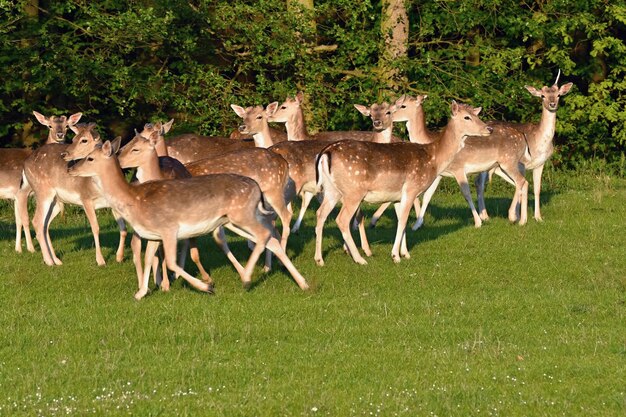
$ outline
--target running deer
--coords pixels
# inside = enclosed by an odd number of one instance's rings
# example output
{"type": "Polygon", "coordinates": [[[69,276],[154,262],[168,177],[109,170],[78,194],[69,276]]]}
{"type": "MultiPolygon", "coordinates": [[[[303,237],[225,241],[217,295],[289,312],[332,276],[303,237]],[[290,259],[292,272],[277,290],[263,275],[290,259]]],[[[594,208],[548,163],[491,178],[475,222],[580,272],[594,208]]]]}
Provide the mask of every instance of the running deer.
{"type": "MultiPolygon", "coordinates": [[[[109,204],[117,209],[142,238],[162,241],[168,268],[181,276],[193,287],[204,292],[211,292],[211,286],[192,276],[176,263],[176,250],[177,240],[200,236],[208,233],[220,226],[224,226],[244,237],[253,240],[256,244],[241,276],[244,286],[249,287],[254,266],[265,246],[274,252],[288,270],[301,289],[308,289],[308,284],[289,259],[276,239],[272,237],[272,227],[264,212],[261,189],[253,179],[232,174],[218,174],[182,179],[151,181],[134,186],[126,182],[115,154],[119,146],[119,139],[112,143],[108,141],[69,169],[70,176],[97,177],[109,204]]],[[[141,287],[134,297],[141,300],[147,293],[149,273],[146,267],[141,287]]],[[[155,247],[150,255],[146,250],[146,256],[154,257],[155,247]]]]}
{"type": "MultiPolygon", "coordinates": [[[[545,164],[554,152],[553,141],[556,124],[556,116],[558,108],[559,98],[567,94],[574,84],[570,82],[559,87],[558,82],[560,75],[560,69],[552,87],[544,86],[540,89],[530,86],[524,86],[532,95],[542,99],[542,113],[539,123],[521,123],[497,122],[505,126],[514,128],[526,135],[529,150],[529,154],[522,160],[525,170],[533,170],[534,207],[534,218],[538,221],[542,221],[540,205],[541,177],[545,164]]],[[[482,173],[477,180],[479,210],[484,219],[488,218],[484,202],[484,190],[487,173],[482,173]]],[[[501,169],[496,168],[494,172],[510,183],[510,180],[501,169]]]]}
{"type": "Polygon", "coordinates": [[[406,243],[406,225],[410,210],[415,201],[448,166],[463,146],[466,137],[470,135],[488,136],[493,130],[477,117],[481,109],[451,102],[451,117],[439,141],[424,145],[412,143],[378,144],[369,142],[341,141],[330,145],[321,152],[317,162],[318,184],[323,191],[323,201],[317,212],[315,260],[319,266],[324,265],[322,254],[322,239],[323,227],[326,219],[336,204],[341,201],[343,205],[336,219],[337,224],[354,262],[361,264],[367,263],[357,249],[350,232],[350,220],[358,209],[362,201],[374,203],[396,202],[395,208],[398,221],[396,235],[391,253],[394,262],[400,262],[401,256],[410,258],[406,243]]]}
{"type": "Polygon", "coordinates": [[[252,140],[235,140],[223,137],[212,137],[195,134],[185,134],[165,139],[164,135],[169,131],[174,119],[165,124],[157,123],[156,124],[148,123],[140,133],[144,137],[150,137],[153,131],[159,132],[159,142],[157,148],[158,156],[169,156],[174,158],[185,164],[207,158],[224,153],[242,149],[254,148],[261,145],[252,140]]]}
{"type": "MultiPolygon", "coordinates": [[[[96,253],[96,261],[98,265],[104,265],[105,261],[101,251],[99,237],[99,227],[95,210],[101,208],[109,207],[100,190],[92,179],[71,177],[67,173],[67,163],[63,158],[69,146],[68,144],[47,144],[33,152],[26,160],[24,164],[24,177],[22,189],[26,186],[32,187],[36,200],[36,209],[33,222],[37,238],[41,247],[44,261],[47,265],[61,265],[62,263],[56,255],[49,233],[49,226],[58,213],[62,210],[64,203],[76,204],[83,207],[89,221],[94,238],[96,253]]],[[[92,124],[79,130],[74,139],[79,140],[87,135],[90,141],[95,141],[94,135],[98,134],[91,130],[92,124]]]]}
{"type": "MultiPolygon", "coordinates": [[[[179,161],[169,157],[158,157],[156,150],[159,132],[153,132],[148,139],[138,134],[119,151],[118,159],[122,169],[131,168],[137,168],[136,176],[139,183],[157,180],[191,178],[191,174],[187,170],[179,161]]],[[[133,261],[135,266],[139,284],[141,286],[144,272],[141,260],[141,249],[142,245],[141,238],[133,232],[131,243],[131,247],[133,255],[133,261]]],[[[213,284],[212,279],[201,263],[195,238],[189,240],[191,258],[196,265],[205,283],[213,284]]],[[[214,230],[215,240],[220,244],[238,272],[243,273],[243,268],[228,249],[223,238],[223,232],[220,236],[221,227],[214,230]]],[[[158,283],[158,259],[146,260],[145,268],[153,267],[155,283],[158,283]]],[[[161,283],[161,288],[164,292],[169,290],[169,279],[165,275],[161,283]]],[[[178,264],[184,266],[184,256],[178,264]]],[[[164,275],[167,270],[163,269],[164,275]]]]}
{"type": "MultiPolygon", "coordinates": [[[[481,227],[482,221],[474,205],[466,174],[479,173],[498,166],[516,187],[515,194],[509,210],[508,217],[511,222],[518,220],[520,225],[525,224],[527,219],[527,184],[519,161],[527,154],[527,144],[524,134],[512,128],[488,121],[487,125],[493,128],[492,134],[488,137],[468,137],[463,148],[454,158],[452,162],[433,183],[424,194],[420,211],[412,230],[415,230],[423,224],[424,215],[430,201],[442,177],[454,177],[459,185],[472,213],[475,227],[481,227]],[[518,205],[520,213],[518,217],[518,205]]],[[[396,102],[397,110],[394,114],[394,121],[406,122],[410,141],[416,143],[426,144],[438,140],[441,136],[441,132],[430,132],[426,126],[423,107],[425,95],[416,97],[402,96],[396,102]]]]}
{"type": "MultiPolygon", "coordinates": [[[[5,148],[0,156],[0,198],[11,199],[15,201],[16,241],[15,251],[21,252],[21,235],[23,230],[26,242],[27,249],[30,253],[35,251],[30,234],[28,208],[28,197],[32,191],[31,187],[26,183],[22,181],[23,175],[23,166],[26,159],[31,154],[31,150],[21,149],[10,150],[5,148]]],[[[47,117],[38,112],[32,111],[38,121],[49,129],[45,144],[63,143],[68,129],[80,120],[82,113],[76,113],[69,117],[63,116],[53,116],[47,117]]]]}
{"type": "Polygon", "coordinates": [[[238,129],[229,135],[231,139],[246,139],[253,138],[258,147],[268,148],[274,144],[287,140],[287,135],[285,132],[272,128],[268,124],[268,119],[275,111],[279,102],[273,102],[264,109],[262,106],[256,106],[244,108],[231,103],[231,107],[239,117],[243,118],[243,123],[239,125],[238,129]]]}

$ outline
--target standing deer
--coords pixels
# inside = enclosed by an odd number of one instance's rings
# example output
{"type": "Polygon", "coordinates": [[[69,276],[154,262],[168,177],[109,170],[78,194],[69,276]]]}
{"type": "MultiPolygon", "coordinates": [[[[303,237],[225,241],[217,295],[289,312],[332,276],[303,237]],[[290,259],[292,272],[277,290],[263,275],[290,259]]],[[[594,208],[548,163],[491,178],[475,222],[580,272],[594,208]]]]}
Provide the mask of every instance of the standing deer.
{"type": "MultiPolygon", "coordinates": [[[[456,155],[451,163],[424,193],[421,208],[413,228],[414,231],[423,224],[424,215],[429,203],[443,176],[454,177],[459,185],[473,215],[475,227],[481,227],[482,221],[474,205],[466,174],[478,173],[498,166],[516,187],[515,195],[509,210],[509,220],[513,222],[519,220],[520,225],[526,224],[527,214],[527,183],[521,170],[520,160],[527,154],[527,143],[524,135],[515,129],[495,123],[486,123],[494,129],[490,137],[468,137],[462,150],[456,155]],[[517,205],[521,205],[519,219],[517,213],[517,205]]],[[[397,111],[393,114],[394,121],[406,122],[410,141],[415,143],[426,144],[440,139],[442,132],[430,132],[426,126],[422,103],[427,96],[410,97],[402,96],[396,102],[397,111]]]]}
{"type": "Polygon", "coordinates": [[[466,137],[470,135],[488,136],[493,130],[477,117],[481,109],[452,102],[451,107],[452,115],[439,141],[424,145],[411,143],[378,144],[369,142],[341,141],[330,145],[321,152],[317,162],[318,184],[323,191],[323,201],[317,212],[315,260],[319,266],[324,265],[322,254],[322,240],[323,226],[326,219],[336,204],[341,201],[343,205],[336,219],[344,240],[354,261],[360,264],[367,263],[358,251],[350,233],[350,220],[358,209],[362,201],[374,203],[396,202],[395,208],[398,221],[396,235],[391,254],[394,262],[399,262],[401,256],[410,258],[406,243],[406,225],[410,209],[417,197],[429,187],[432,183],[447,167],[463,146],[466,137]]]}
{"type": "MultiPolygon", "coordinates": [[[[30,234],[28,208],[28,197],[32,191],[29,185],[22,182],[24,161],[31,155],[31,150],[21,149],[3,149],[0,155],[0,198],[11,199],[15,201],[16,241],[15,251],[21,252],[21,234],[23,229],[26,242],[27,249],[30,253],[35,251],[30,234]]],[[[32,111],[38,121],[49,129],[45,144],[63,143],[68,129],[80,120],[82,113],[75,113],[69,117],[63,116],[58,117],[54,116],[47,117],[38,112],[32,111]]]]}
{"type": "MultiPolygon", "coordinates": [[[[36,209],[33,222],[37,238],[41,247],[44,261],[47,265],[61,265],[62,263],[55,253],[49,234],[49,225],[60,211],[65,203],[77,204],[83,207],[89,221],[94,238],[96,253],[96,261],[98,265],[104,265],[105,261],[101,251],[99,237],[99,227],[95,212],[96,209],[108,207],[101,191],[92,179],[71,177],[67,172],[67,162],[62,158],[67,155],[68,144],[47,144],[33,152],[26,160],[24,164],[24,178],[21,190],[31,186],[36,198],[36,209]]],[[[97,141],[94,137],[93,125],[82,126],[73,141],[81,141],[85,136],[90,141],[97,141]]]]}
{"type": "MultiPolygon", "coordinates": [[[[560,69],[552,87],[544,86],[539,90],[531,86],[524,86],[533,96],[540,97],[542,101],[542,115],[539,123],[521,123],[499,122],[499,124],[516,129],[525,134],[529,149],[529,154],[522,160],[525,170],[533,170],[534,205],[534,218],[538,221],[542,221],[540,205],[541,177],[545,164],[554,152],[553,140],[556,126],[556,115],[558,108],[559,98],[567,94],[574,84],[570,82],[559,87],[558,82],[560,75],[560,69]]],[[[477,182],[479,210],[483,219],[488,219],[484,202],[484,190],[487,173],[482,173],[477,182]]],[[[495,168],[495,173],[510,182],[503,170],[495,168]]]]}
{"type": "MultiPolygon", "coordinates": [[[[224,226],[246,238],[253,240],[256,244],[241,276],[244,286],[249,288],[254,265],[265,247],[274,252],[291,274],[302,290],[309,288],[306,281],[291,262],[276,239],[272,237],[272,228],[263,212],[261,191],[256,182],[249,178],[231,174],[216,174],[185,179],[154,181],[132,186],[126,182],[115,154],[119,146],[119,140],[108,142],[69,169],[70,175],[85,177],[96,176],[110,205],[119,211],[141,237],[151,240],[162,240],[167,267],[183,277],[195,288],[201,291],[210,292],[211,286],[190,275],[176,263],[176,240],[195,237],[208,233],[220,226],[224,226]]],[[[147,267],[140,290],[134,295],[139,300],[148,293],[147,267]]]]}

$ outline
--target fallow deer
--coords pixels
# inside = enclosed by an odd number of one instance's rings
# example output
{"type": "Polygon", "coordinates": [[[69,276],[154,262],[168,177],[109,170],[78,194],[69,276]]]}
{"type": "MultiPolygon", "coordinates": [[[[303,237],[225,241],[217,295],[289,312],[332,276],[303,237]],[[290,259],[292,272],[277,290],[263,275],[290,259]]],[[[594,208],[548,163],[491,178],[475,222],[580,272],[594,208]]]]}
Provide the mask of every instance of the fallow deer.
{"type": "Polygon", "coordinates": [[[323,265],[322,248],[322,239],[323,227],[326,219],[336,204],[341,201],[343,205],[337,217],[336,221],[345,242],[354,261],[361,264],[367,263],[358,251],[350,233],[350,220],[358,209],[362,201],[373,203],[398,202],[395,206],[398,221],[396,235],[391,254],[394,262],[399,262],[401,256],[410,258],[406,243],[406,224],[410,210],[415,201],[447,167],[462,147],[466,137],[472,135],[488,136],[493,130],[477,117],[481,109],[452,102],[451,107],[452,115],[439,141],[424,145],[412,143],[379,144],[370,142],[342,141],[331,144],[321,152],[317,162],[318,184],[323,191],[323,201],[317,213],[315,259],[318,265],[323,265]]]}
{"type": "MultiPolygon", "coordinates": [[[[0,189],[2,189],[2,198],[12,199],[16,202],[14,207],[16,224],[16,244],[15,248],[17,252],[21,252],[21,234],[23,229],[25,237],[27,249],[30,253],[35,251],[30,234],[28,208],[28,197],[32,191],[28,183],[23,181],[23,165],[27,157],[31,154],[31,150],[9,150],[7,149],[2,151],[1,159],[2,167],[0,170],[0,189]]],[[[45,144],[63,143],[68,129],[79,121],[83,113],[76,113],[69,117],[63,116],[53,116],[47,117],[38,112],[32,111],[38,121],[49,129],[45,144]]]]}
{"type": "MultiPolygon", "coordinates": [[[[150,138],[145,138],[138,134],[119,151],[118,158],[121,168],[137,168],[136,176],[139,183],[157,180],[191,178],[189,171],[178,161],[169,157],[158,157],[156,150],[158,132],[153,132],[150,138]]],[[[134,232],[131,242],[131,247],[139,284],[141,286],[143,275],[143,268],[141,262],[141,238],[134,232]]],[[[205,283],[212,283],[212,279],[201,263],[196,241],[192,238],[189,243],[191,258],[196,265],[205,283]]],[[[216,241],[221,244],[227,256],[235,266],[238,272],[243,273],[243,268],[228,249],[222,235],[218,235],[222,229],[215,229],[216,241]]],[[[153,265],[155,283],[157,283],[157,265],[151,261],[145,264],[146,269],[153,265]]],[[[169,290],[169,280],[165,276],[161,283],[161,289],[165,291],[169,290]]],[[[184,256],[178,263],[184,267],[184,256]]],[[[163,268],[163,273],[167,272],[163,268]]]]}
{"type": "MultiPolygon", "coordinates": [[[[554,152],[553,140],[555,132],[557,111],[560,97],[566,95],[572,87],[573,83],[567,83],[559,87],[558,82],[560,75],[560,69],[552,87],[544,86],[540,89],[530,86],[524,86],[532,95],[542,99],[542,113],[539,123],[523,123],[497,122],[499,124],[516,129],[526,135],[529,152],[522,161],[525,170],[533,170],[534,212],[535,220],[542,221],[540,206],[541,178],[545,164],[554,152]]],[[[484,202],[484,190],[487,173],[482,173],[477,182],[479,210],[483,219],[488,218],[484,202]]],[[[495,169],[496,173],[509,182],[509,178],[499,169],[495,169]]]]}
{"type": "MultiPolygon", "coordinates": [[[[95,212],[96,209],[109,207],[100,190],[92,179],[71,177],[67,173],[67,163],[63,158],[69,146],[68,144],[47,144],[33,152],[26,160],[24,164],[23,183],[21,189],[32,187],[36,200],[36,209],[33,222],[37,238],[41,247],[44,261],[47,265],[61,265],[62,263],[55,253],[49,234],[49,227],[52,221],[61,210],[64,203],[69,203],[79,205],[83,207],[89,221],[94,238],[96,253],[96,261],[98,265],[104,265],[105,261],[101,251],[99,237],[99,227],[95,212]]],[[[95,141],[94,136],[98,134],[92,130],[93,125],[89,125],[79,130],[74,139],[80,141],[85,136],[90,136],[89,141],[95,141]]]]}
{"type": "MultiPolygon", "coordinates": [[[[513,222],[519,220],[520,225],[526,224],[527,214],[527,183],[521,170],[520,161],[527,153],[527,144],[524,135],[515,129],[492,122],[486,124],[494,129],[490,137],[468,137],[463,148],[454,158],[452,162],[433,183],[424,194],[420,211],[412,230],[415,230],[423,224],[424,214],[433,195],[437,188],[442,176],[454,177],[459,185],[473,215],[475,227],[481,227],[482,221],[474,205],[466,174],[479,173],[494,167],[499,167],[516,187],[515,194],[509,210],[509,220],[513,222]],[[519,204],[521,208],[519,218],[516,210],[519,204]]],[[[415,98],[407,96],[401,96],[396,102],[397,111],[393,114],[394,121],[406,122],[410,141],[422,144],[431,143],[441,138],[441,132],[431,132],[426,126],[422,103],[427,96],[419,96],[415,98]]]]}
{"type": "Polygon", "coordinates": [[[258,147],[268,148],[276,143],[282,142],[287,140],[287,135],[285,132],[272,128],[268,124],[268,119],[275,111],[279,102],[273,102],[265,108],[262,106],[256,106],[244,108],[231,103],[231,107],[239,117],[243,118],[243,123],[239,125],[238,129],[230,135],[230,139],[246,139],[253,138],[258,147]]]}
{"type": "MultiPolygon", "coordinates": [[[[222,225],[255,242],[255,247],[241,276],[244,286],[249,287],[254,266],[265,246],[274,252],[288,270],[301,289],[308,289],[308,284],[289,259],[276,239],[272,237],[272,228],[263,211],[262,194],[257,183],[252,179],[232,174],[216,174],[185,179],[154,181],[132,186],[126,182],[115,154],[119,145],[119,139],[112,143],[108,141],[69,169],[70,175],[85,177],[96,176],[110,205],[118,210],[140,236],[146,239],[162,241],[168,268],[180,275],[199,291],[210,292],[211,286],[190,275],[176,263],[176,250],[177,240],[195,237],[208,233],[222,225]]],[[[145,273],[140,290],[134,296],[139,299],[146,295],[148,288],[148,278],[145,273]]]]}

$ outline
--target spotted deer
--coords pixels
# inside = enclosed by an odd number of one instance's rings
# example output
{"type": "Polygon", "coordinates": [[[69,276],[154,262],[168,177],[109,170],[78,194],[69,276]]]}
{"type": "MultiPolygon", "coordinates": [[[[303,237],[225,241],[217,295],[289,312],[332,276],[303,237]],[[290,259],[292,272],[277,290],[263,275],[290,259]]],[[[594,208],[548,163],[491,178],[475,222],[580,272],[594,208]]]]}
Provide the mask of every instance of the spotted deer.
{"type": "MultiPolygon", "coordinates": [[[[133,186],[126,182],[115,154],[119,146],[119,139],[112,143],[108,141],[69,169],[71,176],[96,177],[110,205],[118,210],[142,238],[162,241],[168,268],[181,276],[193,287],[204,292],[212,292],[211,285],[192,276],[176,263],[177,240],[200,236],[208,233],[220,226],[224,226],[246,238],[253,240],[256,244],[241,276],[244,286],[249,287],[254,266],[265,247],[275,253],[303,291],[309,287],[306,281],[289,259],[276,239],[272,235],[272,228],[264,211],[261,191],[257,183],[249,178],[232,174],[217,174],[181,179],[150,181],[133,186]]],[[[145,268],[143,280],[135,298],[141,300],[148,292],[148,268],[145,268]]],[[[155,247],[150,254],[146,249],[146,256],[154,257],[155,247]]]]}
{"type": "MultiPolygon", "coordinates": [[[[56,255],[49,233],[49,226],[66,202],[84,207],[94,238],[96,253],[96,261],[98,265],[104,265],[105,261],[101,251],[99,236],[99,227],[95,211],[97,209],[109,207],[101,191],[92,179],[71,177],[67,172],[67,163],[64,157],[68,157],[67,151],[70,144],[47,144],[33,152],[26,160],[24,164],[24,179],[22,189],[25,185],[32,187],[36,200],[36,209],[33,222],[37,238],[41,247],[44,261],[47,265],[61,265],[62,263],[56,255]]],[[[97,132],[93,131],[93,124],[80,126],[72,142],[79,142],[86,137],[92,142],[96,142],[97,132]]],[[[120,240],[124,237],[121,231],[120,240]]],[[[123,248],[123,242],[118,246],[123,248]]]]}
{"type": "MultiPolygon", "coordinates": [[[[520,163],[521,159],[527,154],[527,145],[525,135],[512,128],[488,121],[487,125],[493,128],[492,134],[488,137],[471,136],[466,139],[463,149],[456,155],[451,163],[424,193],[417,220],[413,226],[414,231],[423,224],[424,215],[430,201],[440,182],[442,177],[454,177],[459,185],[472,213],[475,227],[481,227],[482,221],[474,205],[466,174],[479,173],[497,167],[512,181],[516,188],[514,197],[510,207],[508,216],[510,221],[519,221],[520,226],[526,223],[527,215],[527,182],[524,177],[520,163]]],[[[393,117],[395,122],[406,122],[409,138],[411,142],[423,144],[431,143],[440,139],[442,132],[432,132],[426,126],[424,112],[422,104],[426,95],[414,98],[409,96],[402,96],[395,102],[397,109],[393,117]]]]}
{"type": "MultiPolygon", "coordinates": [[[[553,85],[549,87],[544,85],[541,89],[526,85],[525,87],[531,95],[542,99],[542,113],[539,123],[522,123],[498,122],[498,124],[518,130],[526,136],[529,152],[522,160],[524,170],[532,170],[534,198],[534,217],[536,221],[542,221],[540,206],[541,178],[545,164],[550,158],[554,151],[553,141],[556,125],[556,116],[560,97],[566,95],[572,87],[573,83],[567,83],[559,87],[558,82],[560,75],[560,69],[553,85]]],[[[484,202],[484,191],[487,173],[482,173],[477,180],[479,210],[483,219],[488,218],[484,202]]],[[[506,172],[499,168],[494,168],[495,173],[511,183],[506,172]]]]}
{"type": "MultiPolygon", "coordinates": [[[[28,197],[33,190],[28,183],[23,180],[23,166],[26,159],[31,155],[31,151],[26,149],[3,149],[0,155],[0,198],[11,199],[15,201],[14,207],[16,226],[16,240],[15,251],[22,252],[21,235],[23,230],[27,249],[30,253],[35,251],[30,233],[28,207],[28,197]]],[[[63,143],[68,129],[80,120],[82,113],[76,113],[68,117],[64,116],[45,116],[37,111],[33,111],[35,118],[43,125],[49,129],[45,145],[63,143]]]]}
{"type": "MultiPolygon", "coordinates": [[[[153,132],[150,138],[145,138],[137,133],[132,140],[120,149],[118,157],[119,163],[122,169],[137,168],[136,176],[139,183],[157,180],[191,178],[189,171],[178,161],[169,157],[158,157],[156,150],[158,138],[158,132],[153,132]]],[[[141,238],[133,232],[131,243],[133,259],[139,283],[141,287],[144,273],[141,259],[141,251],[142,243],[141,238]]],[[[201,263],[196,241],[193,237],[185,246],[189,245],[191,258],[196,265],[203,281],[212,285],[212,279],[201,263]]],[[[225,244],[221,227],[214,230],[215,239],[221,246],[239,273],[243,273],[243,268],[225,244]]],[[[158,283],[158,259],[146,260],[145,268],[153,267],[155,283],[158,283]]],[[[169,291],[169,280],[166,276],[160,283],[163,291],[169,291]]],[[[184,266],[184,257],[179,261],[179,265],[184,266]]]]}
{"type": "Polygon", "coordinates": [[[354,262],[366,264],[366,260],[361,256],[352,238],[350,230],[350,220],[358,209],[362,201],[373,203],[396,202],[395,208],[398,221],[396,235],[391,253],[393,261],[398,263],[402,257],[410,258],[406,243],[406,228],[409,212],[417,197],[428,188],[441,172],[445,170],[462,147],[467,136],[474,135],[488,136],[493,130],[477,117],[481,109],[451,102],[451,116],[440,140],[429,144],[402,143],[382,144],[368,142],[342,141],[331,144],[321,152],[317,162],[318,186],[323,190],[323,201],[317,212],[315,261],[319,266],[324,265],[322,254],[322,239],[323,227],[326,219],[336,204],[341,201],[343,205],[336,219],[337,224],[354,262]]]}
{"type": "Polygon", "coordinates": [[[268,123],[269,118],[275,111],[278,106],[278,102],[274,102],[269,104],[265,109],[263,106],[253,106],[245,108],[231,103],[231,107],[236,114],[243,119],[243,122],[239,125],[236,136],[234,132],[230,134],[231,139],[242,139],[253,138],[257,147],[268,148],[274,144],[287,140],[287,133],[270,127],[268,123]]]}

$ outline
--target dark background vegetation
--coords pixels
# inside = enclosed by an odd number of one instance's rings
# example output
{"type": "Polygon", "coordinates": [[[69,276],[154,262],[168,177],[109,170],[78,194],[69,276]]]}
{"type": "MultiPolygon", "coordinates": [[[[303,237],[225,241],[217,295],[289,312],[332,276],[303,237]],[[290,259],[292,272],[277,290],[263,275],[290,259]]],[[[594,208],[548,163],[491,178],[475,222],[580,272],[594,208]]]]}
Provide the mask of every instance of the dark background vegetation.
{"type": "Polygon", "coordinates": [[[39,1],[0,0],[0,137],[2,146],[36,146],[45,134],[32,115],[33,109],[48,115],[84,112],[84,120],[97,121],[104,134],[126,134],[150,120],[175,117],[175,132],[192,131],[208,134],[228,134],[238,121],[228,104],[251,105],[280,101],[300,90],[305,92],[307,114],[310,130],[369,129],[369,124],[351,105],[395,98],[401,94],[428,93],[425,108],[430,126],[443,125],[451,98],[483,107],[486,118],[522,121],[539,120],[541,104],[522,87],[527,84],[539,87],[552,84],[559,68],[562,72],[560,84],[571,81],[576,85],[562,101],[558,116],[555,166],[576,167],[593,161],[619,175],[625,175],[626,102],[626,7],[623,2],[580,0],[513,1],[509,0],[403,1],[409,20],[406,54],[392,61],[381,62],[385,45],[380,29],[384,5],[377,1],[326,0],[292,1],[197,0],[89,1],[83,0],[39,1]],[[391,82],[385,74],[385,65],[396,68],[400,76],[391,82]]]}

